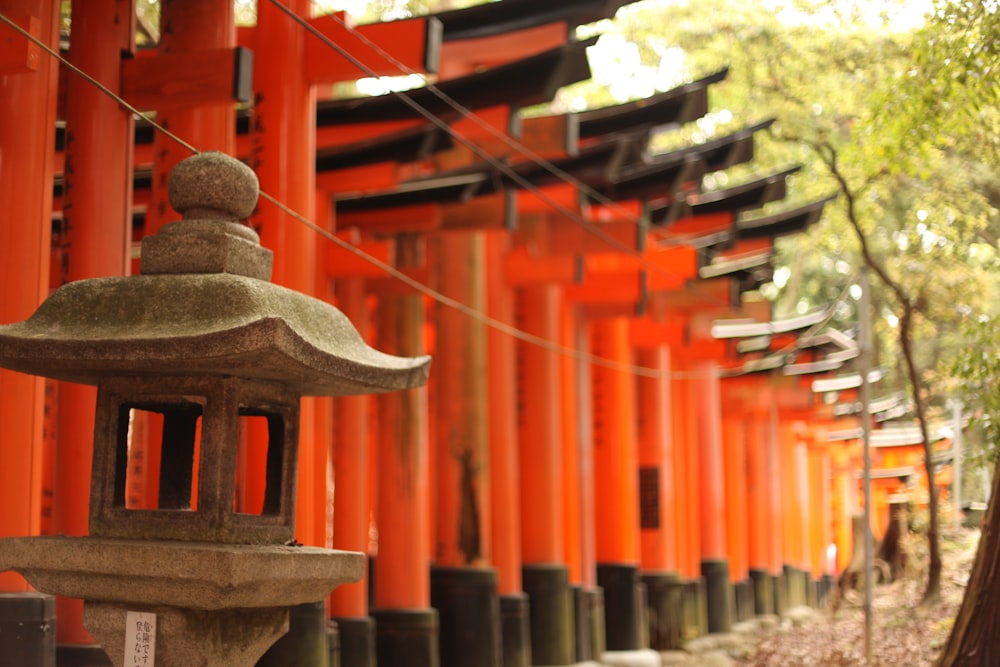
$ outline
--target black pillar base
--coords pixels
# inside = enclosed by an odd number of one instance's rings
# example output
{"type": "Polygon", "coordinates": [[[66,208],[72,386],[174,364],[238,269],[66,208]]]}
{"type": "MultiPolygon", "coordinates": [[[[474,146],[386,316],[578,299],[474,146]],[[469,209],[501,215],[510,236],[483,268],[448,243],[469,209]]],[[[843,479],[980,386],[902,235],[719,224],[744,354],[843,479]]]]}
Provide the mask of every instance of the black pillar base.
{"type": "Polygon", "coordinates": [[[606,635],[607,651],[626,651],[643,649],[641,628],[644,608],[642,585],[638,576],[638,567],[633,565],[598,563],[597,568],[597,582],[604,592],[606,635]]]}
{"type": "MultiPolygon", "coordinates": [[[[332,619],[337,625],[338,631],[339,667],[376,667],[375,656],[375,623],[370,617],[339,617],[332,619]]],[[[331,656],[334,652],[334,648],[331,644],[331,656]]],[[[331,667],[335,666],[331,657],[331,667]]]]}
{"type": "Polygon", "coordinates": [[[289,611],[289,631],[270,647],[257,662],[257,667],[329,667],[329,649],[327,637],[327,621],[324,601],[292,606],[289,611]]]}
{"type": "Polygon", "coordinates": [[[0,667],[20,667],[30,665],[34,667],[56,667],[55,618],[55,597],[34,592],[23,593],[0,593],[0,667]]]}
{"type": "Polygon", "coordinates": [[[372,610],[371,615],[375,622],[376,664],[380,667],[440,667],[438,636],[439,627],[437,611],[433,609],[408,609],[402,610],[393,609],[389,610],[372,610]]]}
{"type": "MultiPolygon", "coordinates": [[[[607,649],[606,644],[606,620],[604,590],[599,587],[585,589],[584,596],[587,602],[589,629],[590,650],[591,660],[595,662],[599,662],[607,649]]],[[[582,661],[582,657],[577,659],[582,661]]]]}
{"type": "Polygon", "coordinates": [[[529,599],[530,619],[531,651],[534,664],[545,665],[571,665],[575,660],[575,629],[572,593],[568,578],[568,568],[562,565],[530,564],[522,567],[522,585],[529,599]]]}
{"type": "Polygon", "coordinates": [[[755,615],[770,615],[775,613],[774,600],[774,589],[770,575],[764,570],[752,569],[749,571],[751,587],[753,587],[754,609],[755,615]]]}
{"type": "Polygon", "coordinates": [[[56,649],[56,667],[112,667],[112,662],[100,645],[85,645],[57,644],[56,649]]]}
{"type": "Polygon", "coordinates": [[[733,584],[735,596],[735,618],[737,622],[742,622],[750,620],[756,616],[753,582],[749,579],[733,584]]]}
{"type": "Polygon", "coordinates": [[[704,578],[701,577],[684,582],[684,639],[693,639],[704,635],[708,633],[707,602],[706,586],[704,578]]]}
{"type": "Polygon", "coordinates": [[[339,628],[336,622],[330,621],[327,626],[326,636],[327,638],[328,660],[328,667],[341,667],[341,657],[340,634],[339,628]]]}
{"type": "Polygon", "coordinates": [[[496,571],[488,568],[456,568],[432,567],[430,574],[430,593],[431,605],[439,611],[439,647],[441,667],[501,667],[501,626],[496,571]]]}
{"type": "Polygon", "coordinates": [[[528,667],[532,664],[529,607],[528,595],[521,593],[500,596],[499,600],[500,610],[502,651],[503,667],[528,667]]]}
{"type": "Polygon", "coordinates": [[[825,608],[830,601],[830,595],[835,583],[834,575],[828,574],[824,574],[819,581],[820,587],[819,608],[825,608]]]}
{"type": "Polygon", "coordinates": [[[790,610],[788,584],[786,575],[783,571],[780,575],[770,575],[774,594],[775,613],[780,615],[790,610]]]}
{"type": "Polygon", "coordinates": [[[788,589],[788,603],[790,607],[804,606],[808,604],[808,583],[809,575],[803,570],[795,566],[786,564],[783,568],[788,589]]]}
{"type": "Polygon", "coordinates": [[[574,606],[575,636],[575,662],[586,662],[594,659],[590,602],[586,589],[581,586],[575,585],[571,587],[573,596],[574,606]]]}
{"type": "Polygon", "coordinates": [[[701,565],[702,574],[705,580],[708,617],[708,633],[730,632],[732,628],[735,604],[733,588],[729,580],[729,570],[727,561],[720,559],[718,560],[702,560],[701,565]]]}
{"type": "Polygon", "coordinates": [[[650,648],[661,651],[682,649],[684,639],[684,585],[679,576],[673,573],[646,573],[641,576],[647,592],[648,635],[650,648]]]}

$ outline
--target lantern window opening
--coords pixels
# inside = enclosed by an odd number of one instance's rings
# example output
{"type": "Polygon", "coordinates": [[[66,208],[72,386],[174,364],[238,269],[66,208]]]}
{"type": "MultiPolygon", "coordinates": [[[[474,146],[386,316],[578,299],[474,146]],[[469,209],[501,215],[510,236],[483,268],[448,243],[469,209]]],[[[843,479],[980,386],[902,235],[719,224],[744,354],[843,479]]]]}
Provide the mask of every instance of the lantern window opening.
{"type": "Polygon", "coordinates": [[[115,463],[114,507],[130,510],[156,510],[189,512],[197,509],[198,477],[204,407],[201,402],[193,401],[125,401],[118,405],[118,412],[115,463]],[[148,471],[155,468],[150,464],[159,459],[159,477],[155,480],[148,478],[148,471]],[[140,431],[148,434],[140,447],[136,435],[140,431]]]}
{"type": "Polygon", "coordinates": [[[236,466],[237,476],[233,505],[235,514],[266,516],[278,516],[281,512],[285,474],[285,460],[288,453],[288,416],[282,410],[275,408],[250,407],[241,405],[238,414],[239,446],[236,466]],[[260,436],[266,434],[265,451],[251,451],[256,448],[251,443],[260,441],[260,436]],[[254,502],[249,489],[262,489],[264,494],[254,502]],[[263,468],[253,465],[252,461],[264,461],[263,468]],[[239,487],[241,475],[246,481],[246,488],[239,487]]]}

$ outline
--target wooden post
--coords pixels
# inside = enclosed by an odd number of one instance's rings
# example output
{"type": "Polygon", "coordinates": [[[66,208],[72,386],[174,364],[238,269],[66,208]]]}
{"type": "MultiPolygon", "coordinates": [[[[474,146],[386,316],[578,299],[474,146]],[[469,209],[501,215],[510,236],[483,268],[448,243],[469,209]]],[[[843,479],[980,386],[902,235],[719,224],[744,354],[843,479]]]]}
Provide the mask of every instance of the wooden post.
{"type": "MultiPolygon", "coordinates": [[[[637,594],[639,553],[638,452],[636,433],[635,390],[634,377],[626,371],[595,364],[593,368],[594,466],[595,486],[602,499],[596,506],[595,519],[597,543],[598,583],[605,591],[607,645],[608,651],[641,649],[640,610],[637,594]]],[[[619,317],[594,320],[592,327],[592,349],[595,356],[615,363],[631,365],[628,319],[619,317]]]]}
{"type": "MultiPolygon", "coordinates": [[[[566,565],[562,508],[563,496],[562,426],[558,411],[562,399],[559,352],[526,342],[518,342],[518,382],[520,401],[519,440],[523,582],[530,606],[532,654],[535,664],[564,665],[573,663],[575,638],[568,570],[566,565]]],[[[560,294],[558,286],[527,286],[520,291],[518,307],[518,328],[546,340],[560,340],[559,319],[560,294]]]]}
{"type": "MultiPolygon", "coordinates": [[[[367,554],[369,549],[372,504],[371,500],[370,443],[373,398],[369,396],[351,396],[334,399],[334,441],[333,450],[334,480],[333,548],[342,550],[357,551],[367,554]]],[[[361,581],[336,587],[330,597],[330,616],[337,622],[342,664],[374,665],[374,626],[368,614],[370,575],[366,560],[365,574],[361,581]]],[[[360,278],[342,278],[336,284],[337,306],[367,339],[372,319],[365,291],[365,281],[360,278]]]]}
{"type": "Polygon", "coordinates": [[[646,587],[649,624],[649,646],[657,650],[671,650],[681,648],[683,640],[683,588],[678,567],[678,546],[674,450],[671,379],[671,353],[668,345],[662,344],[655,347],[637,349],[637,361],[640,366],[659,372],[659,377],[639,377],[637,383],[638,416],[640,527],[640,561],[642,580],[646,587]]]}
{"type": "MultiPolygon", "coordinates": [[[[308,216],[315,211],[315,93],[305,74],[301,57],[306,36],[302,28],[271,3],[261,3],[258,11],[256,64],[254,74],[255,94],[251,165],[257,172],[262,190],[298,213],[308,216]]],[[[296,538],[306,545],[325,546],[327,531],[327,458],[331,437],[330,433],[317,433],[315,427],[316,399],[304,398],[302,402],[296,518],[296,538]]],[[[308,294],[315,294],[316,233],[266,200],[262,199],[252,221],[261,237],[261,244],[275,253],[272,282],[308,294]]],[[[251,470],[244,477],[245,492],[250,507],[256,506],[257,497],[263,495],[263,476],[251,470]]],[[[254,433],[246,461],[250,469],[263,464],[263,434],[254,433]]],[[[311,4],[305,0],[284,3],[301,16],[309,16],[311,4]]]]}
{"type": "Polygon", "coordinates": [[[720,381],[717,361],[701,361],[696,368],[697,375],[693,385],[696,406],[699,492],[698,497],[700,502],[701,568],[705,581],[708,609],[708,632],[728,632],[733,624],[733,594],[730,582],[725,530],[726,510],[725,471],[722,442],[722,427],[720,381]]]}
{"type": "MultiPolygon", "coordinates": [[[[132,220],[132,171],[133,117],[89,82],[73,74],[66,79],[65,176],[63,196],[63,215],[59,233],[60,283],[96,277],[125,275],[128,271],[132,220]]],[[[96,387],[62,382],[58,389],[57,436],[54,476],[53,532],[78,537],[88,533],[96,387]]],[[[72,6],[73,33],[68,59],[113,91],[119,90],[122,54],[132,52],[134,36],[134,14],[131,0],[98,0],[72,6]]],[[[62,644],[94,644],[93,638],[83,628],[83,600],[57,598],[57,641],[62,644]]]]}
{"type": "MultiPolygon", "coordinates": [[[[430,604],[430,529],[428,403],[427,390],[422,388],[380,395],[377,400],[378,447],[377,521],[378,533],[378,553],[374,575],[374,608],[371,615],[375,618],[377,663],[381,667],[402,667],[412,665],[435,667],[438,663],[438,619],[430,604]]],[[[378,306],[378,340],[380,348],[399,355],[418,356],[425,351],[424,308],[421,296],[414,294],[395,294],[381,297],[378,306]]],[[[420,266],[424,264],[421,240],[415,235],[398,235],[397,240],[397,265],[402,268],[420,266]]]]}
{"type": "MultiPolygon", "coordinates": [[[[0,303],[0,323],[26,320],[48,294],[51,245],[52,192],[58,63],[5,25],[0,25],[0,39],[11,40],[17,49],[24,49],[24,65],[0,75],[0,147],[0,193],[6,223],[0,226],[0,281],[5,291],[0,303]]],[[[4,462],[0,469],[0,504],[4,509],[0,518],[0,537],[33,535],[39,532],[43,443],[44,380],[0,369],[0,446],[4,462]]],[[[0,0],[0,10],[6,16],[19,19],[44,43],[58,51],[59,3],[54,0],[0,0]]],[[[0,591],[27,591],[27,586],[20,574],[0,572],[0,591]]]]}
{"type": "MultiPolygon", "coordinates": [[[[487,332],[487,384],[489,412],[490,506],[490,519],[493,565],[497,571],[502,629],[501,637],[503,658],[506,665],[522,665],[530,663],[529,601],[522,589],[520,487],[517,424],[516,367],[516,341],[510,334],[491,327],[487,332]]],[[[504,258],[509,249],[510,239],[506,232],[486,232],[486,311],[492,318],[510,325],[514,324],[514,296],[504,273],[504,258]]]]}
{"type": "MultiPolygon", "coordinates": [[[[161,3],[159,54],[188,55],[202,50],[232,48],[237,43],[233,3],[226,0],[170,0],[161,3]]],[[[195,105],[174,102],[170,95],[163,95],[157,103],[157,122],[174,134],[203,151],[216,150],[235,156],[236,135],[235,126],[235,107],[233,102],[195,105]]],[[[162,225],[180,218],[168,205],[167,178],[177,163],[190,155],[190,151],[173,139],[157,132],[153,141],[153,178],[144,234],[157,234],[162,225]]],[[[163,71],[164,77],[176,77],[179,72],[163,71]]]]}
{"type": "MultiPolygon", "coordinates": [[[[431,573],[431,604],[439,611],[441,667],[501,667],[500,623],[495,570],[488,567],[491,555],[490,482],[488,438],[486,324],[448,305],[436,304],[436,378],[432,386],[435,396],[436,429],[434,563],[431,573]]],[[[486,311],[485,238],[480,231],[444,232],[433,238],[438,287],[445,295],[479,312],[486,311]]]]}

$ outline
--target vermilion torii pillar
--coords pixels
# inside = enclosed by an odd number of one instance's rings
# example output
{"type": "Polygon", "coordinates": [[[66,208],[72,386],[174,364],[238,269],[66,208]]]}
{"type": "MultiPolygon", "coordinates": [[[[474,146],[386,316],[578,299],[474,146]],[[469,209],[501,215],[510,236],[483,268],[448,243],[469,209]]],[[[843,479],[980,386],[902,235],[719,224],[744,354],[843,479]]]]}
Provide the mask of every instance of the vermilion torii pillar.
{"type": "MultiPolygon", "coordinates": [[[[51,245],[52,192],[57,91],[57,62],[6,25],[0,25],[0,199],[4,204],[4,224],[0,224],[0,283],[5,291],[0,301],[0,323],[18,322],[30,316],[48,294],[51,245]]],[[[42,483],[45,386],[42,379],[0,369],[0,491],[0,537],[38,535],[40,527],[42,483]]],[[[0,572],[0,613],[9,619],[19,618],[35,627],[47,627],[55,617],[51,599],[30,591],[21,575],[0,572]]],[[[58,50],[59,2],[39,0],[0,0],[0,12],[54,50],[58,50]]],[[[55,634],[50,632],[4,648],[39,664],[54,657],[55,634]]]]}
{"type": "MultiPolygon", "coordinates": [[[[436,380],[432,386],[435,396],[435,449],[434,566],[431,570],[431,602],[440,615],[441,667],[501,667],[500,621],[495,570],[489,567],[491,555],[489,419],[486,372],[488,366],[486,323],[443,303],[436,306],[436,380]]],[[[486,312],[486,233],[479,231],[446,231],[435,236],[432,241],[439,291],[478,312],[486,312]]]]}
{"type": "MultiPolygon", "coordinates": [[[[379,533],[372,616],[375,620],[377,664],[381,667],[437,667],[439,661],[437,612],[430,607],[430,517],[428,399],[426,389],[419,389],[378,396],[377,479],[376,519],[379,533]]],[[[380,346],[398,353],[408,350],[419,355],[426,349],[424,304],[420,295],[404,291],[379,298],[377,317],[377,336],[380,346]]],[[[397,267],[403,269],[420,267],[425,264],[423,242],[416,234],[399,234],[397,238],[397,267]]]]}
{"type": "Polygon", "coordinates": [[[701,567],[706,589],[709,632],[726,632],[732,628],[734,599],[730,580],[726,533],[726,497],[719,366],[717,361],[702,358],[694,368],[695,377],[691,385],[697,425],[696,441],[699,479],[701,567]]]}
{"type": "MultiPolygon", "coordinates": [[[[518,342],[518,371],[520,406],[519,448],[521,491],[521,530],[524,591],[529,595],[533,665],[569,665],[575,661],[575,633],[573,627],[573,608],[566,563],[562,509],[563,491],[562,430],[559,411],[561,397],[560,356],[558,351],[527,342],[518,342]]],[[[534,336],[551,341],[559,341],[560,288],[553,285],[533,285],[520,288],[517,321],[520,329],[534,336]]]]}
{"type": "MultiPolygon", "coordinates": [[[[133,116],[90,82],[72,74],[66,78],[65,105],[63,214],[58,236],[59,283],[105,276],[119,276],[128,274],[132,219],[133,116]]],[[[88,535],[88,527],[96,388],[74,383],[59,383],[54,478],[53,533],[77,536],[88,535]]],[[[69,50],[69,60],[113,91],[121,90],[121,58],[133,50],[134,32],[133,2],[129,0],[99,0],[72,5],[72,23],[74,27],[69,50]]],[[[57,638],[63,660],[85,652],[103,655],[83,626],[83,601],[75,599],[57,598],[57,638]]]]}
{"type": "MultiPolygon", "coordinates": [[[[608,651],[635,651],[643,648],[641,597],[639,593],[639,529],[638,446],[636,428],[636,392],[634,375],[626,369],[594,364],[592,370],[594,442],[594,469],[595,491],[599,499],[595,512],[598,584],[604,589],[606,614],[607,646],[608,651]]],[[[593,354],[600,359],[626,367],[632,365],[628,318],[623,317],[595,319],[591,324],[593,354]]]]}

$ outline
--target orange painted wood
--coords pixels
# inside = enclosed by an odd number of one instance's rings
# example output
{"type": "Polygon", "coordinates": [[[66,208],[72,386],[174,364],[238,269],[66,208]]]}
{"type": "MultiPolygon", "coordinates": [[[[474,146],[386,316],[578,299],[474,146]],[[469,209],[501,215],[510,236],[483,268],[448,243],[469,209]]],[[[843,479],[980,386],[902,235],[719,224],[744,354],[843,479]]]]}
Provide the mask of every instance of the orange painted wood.
{"type": "Polygon", "coordinates": [[[325,196],[330,196],[335,193],[340,192],[388,190],[397,186],[399,182],[399,165],[393,161],[359,166],[347,169],[329,170],[318,173],[316,182],[317,190],[325,196]]]}
{"type": "MultiPolygon", "coordinates": [[[[325,253],[325,274],[330,278],[342,278],[387,277],[385,270],[365,257],[330,241],[323,249],[325,253]]],[[[394,263],[395,245],[393,239],[385,239],[351,243],[355,247],[366,255],[390,266],[394,263]]],[[[344,233],[337,235],[344,239],[344,233]]]]}
{"type": "Polygon", "coordinates": [[[836,556],[834,574],[839,574],[849,565],[853,548],[852,518],[857,511],[855,470],[851,460],[849,446],[843,443],[830,443],[833,483],[832,502],[834,541],[836,548],[836,556]]]}
{"type": "Polygon", "coordinates": [[[631,344],[637,348],[657,348],[663,345],[670,347],[683,345],[684,339],[684,320],[680,316],[664,321],[657,320],[648,315],[631,319],[631,344]]]}
{"type": "Polygon", "coordinates": [[[564,22],[555,22],[522,30],[507,32],[501,35],[478,37],[462,40],[453,40],[445,42],[441,49],[441,64],[438,77],[443,80],[469,75],[477,72],[521,59],[565,44],[569,36],[569,26],[564,22]]]}
{"type": "Polygon", "coordinates": [[[771,518],[772,529],[769,534],[767,544],[771,574],[778,575],[782,573],[786,553],[783,528],[785,503],[783,499],[784,486],[782,482],[783,478],[782,449],[780,435],[779,411],[776,402],[772,401],[767,406],[767,426],[765,430],[765,472],[768,481],[766,490],[768,514],[771,518]]]}
{"type": "MultiPolygon", "coordinates": [[[[502,595],[517,593],[522,591],[519,457],[517,438],[516,350],[515,338],[492,327],[487,330],[487,383],[489,411],[489,447],[491,482],[491,516],[492,564],[496,568],[498,580],[498,593],[502,595]]],[[[514,326],[514,302],[512,290],[505,279],[504,265],[510,242],[509,235],[498,232],[486,232],[486,305],[488,315],[496,320],[514,326]]]]}
{"type": "MultiPolygon", "coordinates": [[[[4,25],[0,29],[0,75],[20,74],[37,71],[42,55],[41,49],[35,44],[8,26],[4,25]]],[[[41,25],[37,16],[8,16],[11,21],[35,37],[41,37],[40,31],[41,25]]]]}
{"type": "MultiPolygon", "coordinates": [[[[584,486],[584,457],[588,455],[588,448],[583,446],[579,412],[580,397],[578,393],[582,382],[578,381],[579,361],[573,357],[565,354],[560,357],[560,370],[562,389],[559,411],[562,425],[563,496],[562,502],[565,561],[569,571],[570,584],[593,583],[588,576],[594,568],[592,553],[583,545],[592,544],[593,536],[585,533],[591,532],[591,513],[586,513],[583,500],[584,486]]],[[[577,349],[577,336],[580,329],[577,309],[562,299],[559,342],[562,346],[571,349],[577,349]]]]}
{"type": "Polygon", "coordinates": [[[715,362],[703,361],[696,366],[693,387],[697,425],[698,471],[699,490],[698,495],[702,559],[725,559],[727,555],[725,527],[726,509],[726,497],[722,440],[720,382],[718,374],[718,366],[715,362]]]}
{"type": "MultiPolygon", "coordinates": [[[[270,3],[262,3],[258,9],[257,37],[258,41],[254,72],[255,100],[250,164],[257,172],[262,190],[301,215],[310,216],[315,212],[315,94],[300,68],[287,68],[287,62],[301,57],[305,36],[299,26],[291,22],[283,12],[270,3]]],[[[299,458],[296,513],[296,538],[305,545],[326,546],[328,529],[326,509],[328,505],[327,460],[332,434],[315,428],[322,406],[313,399],[306,398],[301,402],[299,458]]],[[[307,294],[316,292],[317,242],[316,233],[262,198],[251,222],[261,236],[261,244],[274,252],[273,282],[307,294]]],[[[264,465],[260,449],[265,434],[255,431],[251,437],[250,461],[253,468],[264,465]]],[[[254,474],[243,481],[255,485],[246,492],[255,497],[263,493],[263,475],[254,474]]],[[[311,4],[303,0],[286,4],[300,15],[308,15],[311,4]]]]}
{"type": "Polygon", "coordinates": [[[807,459],[809,481],[810,507],[809,525],[810,549],[810,570],[814,579],[819,579],[822,575],[833,572],[828,566],[827,549],[832,541],[832,523],[831,496],[829,484],[830,472],[830,455],[825,445],[826,433],[820,426],[814,425],[812,446],[808,448],[807,459]]]}
{"type": "Polygon", "coordinates": [[[640,275],[634,274],[621,276],[617,275],[606,276],[601,280],[590,281],[582,285],[570,285],[565,288],[566,298],[576,303],[587,304],[623,304],[629,307],[622,312],[635,311],[631,304],[639,304],[644,294],[640,275]]]}
{"type": "Polygon", "coordinates": [[[548,283],[565,284],[573,282],[580,273],[580,264],[575,257],[567,256],[537,256],[523,246],[519,246],[512,249],[504,259],[505,270],[504,277],[508,284],[512,286],[523,286],[548,283]]]}
{"type": "MultiPolygon", "coordinates": [[[[167,81],[185,71],[169,63],[172,58],[208,58],[205,67],[219,65],[232,71],[234,59],[235,21],[233,7],[224,2],[200,2],[196,0],[179,0],[164,5],[161,20],[163,28],[158,53],[150,57],[135,59],[149,62],[143,67],[157,67],[161,72],[156,79],[167,81]]],[[[202,150],[217,150],[236,156],[234,102],[231,96],[211,101],[200,100],[184,103],[179,97],[165,91],[139,108],[158,109],[157,121],[183,140],[202,150]]],[[[153,140],[153,170],[150,197],[144,228],[144,234],[156,234],[163,225],[180,217],[169,205],[167,187],[169,175],[175,165],[190,155],[190,151],[158,131],[153,140]]],[[[227,95],[232,89],[231,78],[228,84],[214,83],[227,95]]]]}
{"type": "Polygon", "coordinates": [[[404,21],[377,22],[360,26],[353,26],[342,12],[311,18],[308,23],[360,63],[360,68],[313,34],[308,34],[304,42],[303,64],[307,79],[314,84],[332,83],[374,76],[391,76],[412,73],[426,73],[435,71],[440,51],[440,23],[431,18],[417,18],[404,21]]]}
{"type": "Polygon", "coordinates": [[[686,286],[691,280],[697,277],[697,251],[693,247],[685,246],[675,246],[671,247],[652,247],[643,252],[643,257],[646,265],[645,270],[646,274],[647,288],[650,292],[679,290],[686,286]]]}
{"type": "Polygon", "coordinates": [[[725,248],[720,250],[715,253],[716,258],[729,260],[766,253],[772,250],[774,245],[773,238],[765,238],[755,239],[746,239],[735,241],[731,248],[725,248]]]}
{"type": "MultiPolygon", "coordinates": [[[[677,543],[678,539],[674,480],[675,476],[671,386],[671,362],[669,346],[662,346],[637,350],[636,360],[640,366],[658,371],[661,377],[637,377],[638,417],[637,421],[640,513],[640,565],[643,572],[678,572],[677,543]]],[[[634,342],[635,328],[633,323],[632,338],[634,342]]]]}
{"type": "MultiPolygon", "coordinates": [[[[60,251],[59,284],[81,279],[125,275],[129,273],[132,217],[132,167],[133,117],[86,80],[72,76],[66,80],[65,175],[59,243],[60,251]]],[[[53,530],[58,534],[75,536],[88,535],[96,387],[62,382],[59,391],[54,481],[53,530]]],[[[72,19],[77,34],[69,49],[69,60],[113,91],[119,89],[122,53],[131,51],[134,34],[130,1],[96,0],[73,7],[72,19]]],[[[59,597],[57,601],[57,641],[63,644],[94,644],[94,639],[83,627],[83,605],[81,600],[59,597]]]]}
{"type": "MultiPolygon", "coordinates": [[[[594,469],[595,485],[601,495],[595,513],[597,560],[602,563],[639,563],[638,458],[635,425],[635,400],[634,379],[631,374],[623,370],[606,368],[595,364],[592,368],[594,428],[594,469]]],[[[592,325],[593,338],[592,349],[596,356],[619,363],[631,364],[631,352],[628,342],[628,321],[624,317],[612,320],[595,321],[592,325]]]]}
{"type": "Polygon", "coordinates": [[[438,171],[447,171],[481,163],[487,157],[519,156],[518,152],[509,139],[514,112],[510,105],[506,104],[477,109],[473,117],[461,117],[448,125],[455,138],[453,148],[434,153],[428,161],[438,171]]]}
{"type": "Polygon", "coordinates": [[[656,234],[664,238],[678,239],[695,238],[709,234],[728,230],[732,227],[734,220],[732,212],[722,212],[717,213],[685,217],[672,222],[656,234]]]}
{"type": "Polygon", "coordinates": [[[443,206],[437,203],[428,203],[365,211],[337,211],[338,227],[359,227],[370,233],[387,234],[405,232],[423,232],[440,229],[443,217],[443,206]]]}
{"type": "Polygon", "coordinates": [[[701,537],[699,529],[699,515],[697,497],[699,492],[698,467],[698,449],[695,437],[696,432],[694,378],[692,366],[686,359],[684,351],[676,354],[676,362],[673,366],[672,390],[674,451],[674,473],[678,542],[677,548],[678,570],[684,578],[695,578],[701,576],[700,558],[701,550],[701,537]]]}
{"type": "Polygon", "coordinates": [[[636,251],[639,247],[639,230],[633,222],[623,222],[619,221],[603,222],[596,221],[592,223],[594,231],[581,225],[578,221],[554,216],[550,223],[550,233],[551,244],[549,251],[554,254],[568,253],[607,254],[615,254],[634,259],[633,255],[625,254],[629,251],[636,251]]]}
{"type": "MultiPolygon", "coordinates": [[[[377,512],[378,554],[373,605],[380,609],[418,609],[429,607],[430,522],[431,518],[429,466],[428,397],[426,388],[384,393],[377,397],[378,453],[377,512]]],[[[425,353],[424,330],[424,306],[420,296],[380,296],[376,311],[378,348],[397,355],[415,356],[425,353]]],[[[416,238],[400,239],[400,266],[408,266],[419,262],[416,238]]]]}
{"type": "Polygon", "coordinates": [[[532,224],[538,224],[538,218],[534,221],[524,220],[523,216],[540,215],[546,223],[551,215],[562,215],[564,211],[569,211],[577,215],[583,215],[585,207],[581,200],[581,196],[576,186],[571,184],[560,184],[547,186],[539,189],[537,193],[532,191],[523,191],[518,193],[518,211],[522,219],[519,223],[519,229],[531,230],[532,224]],[[563,211],[557,210],[556,206],[561,207],[563,211]]]}
{"type": "MultiPolygon", "coordinates": [[[[334,480],[333,548],[367,553],[369,540],[371,495],[369,465],[369,449],[372,396],[350,396],[335,399],[334,440],[333,458],[334,480]]],[[[363,335],[368,331],[371,318],[363,280],[355,278],[339,280],[336,287],[337,306],[363,335]]],[[[368,615],[368,574],[367,565],[362,581],[338,586],[332,593],[330,599],[330,614],[334,617],[363,617],[368,615]]]]}
{"type": "Polygon", "coordinates": [[[421,117],[412,120],[386,121],[367,123],[360,118],[354,123],[339,125],[327,125],[317,128],[315,134],[318,148],[332,148],[343,145],[350,144],[408,129],[417,126],[424,126],[427,121],[421,117]]]}
{"type": "MultiPolygon", "coordinates": [[[[560,360],[558,352],[519,340],[518,351],[519,437],[519,471],[521,483],[521,532],[523,561],[527,564],[562,563],[565,557],[564,532],[561,506],[563,497],[562,430],[558,410],[561,395],[560,360]]],[[[520,289],[518,308],[518,323],[521,330],[550,341],[559,340],[559,290],[550,286],[533,286],[520,289]]]]}
{"type": "Polygon", "coordinates": [[[618,223],[626,225],[626,231],[629,226],[633,229],[625,235],[633,243],[637,233],[641,233],[639,222],[644,214],[644,202],[637,199],[631,199],[614,202],[610,204],[602,204],[594,203],[590,205],[589,217],[592,222],[600,224],[618,223]]]}
{"type": "Polygon", "coordinates": [[[246,69],[240,65],[240,53],[228,48],[216,48],[203,50],[171,53],[163,52],[158,55],[122,60],[122,97],[133,106],[141,110],[214,104],[225,104],[248,101],[239,94],[239,90],[246,87],[246,82],[240,78],[246,76],[246,69]]]}
{"type": "Polygon", "coordinates": [[[519,117],[520,131],[517,141],[537,156],[549,160],[553,160],[577,154],[578,116],[571,114],[557,114],[548,116],[538,116],[526,118],[519,117]]]}
{"type": "Polygon", "coordinates": [[[749,538],[746,509],[748,504],[747,477],[747,429],[749,425],[739,406],[726,397],[722,413],[727,416],[722,420],[722,440],[725,495],[725,519],[726,543],[730,580],[735,583],[749,579],[749,538]]]}
{"type": "Polygon", "coordinates": [[[487,230],[491,229],[502,230],[509,228],[512,218],[512,202],[508,192],[499,194],[476,197],[467,202],[451,203],[442,206],[441,226],[442,230],[459,230],[470,229],[487,230]]]}
{"type": "MultiPolygon", "coordinates": [[[[437,340],[434,359],[437,372],[435,385],[436,444],[435,488],[436,492],[434,561],[436,565],[455,567],[471,566],[480,567],[489,563],[491,551],[490,506],[490,483],[488,437],[486,329],[484,323],[449,306],[438,304],[434,308],[437,340]]],[[[486,311],[485,239],[482,233],[465,231],[442,234],[433,239],[437,284],[443,294],[479,312],[486,311]]]]}
{"type": "Polygon", "coordinates": [[[771,562],[768,546],[768,538],[778,527],[768,502],[768,488],[769,482],[767,460],[767,450],[768,416],[767,411],[758,405],[750,405],[746,436],[746,486],[747,500],[745,509],[748,547],[747,562],[749,568],[769,572],[774,570],[775,564],[771,562]]]}
{"type": "MultiPolygon", "coordinates": [[[[17,223],[0,225],[0,282],[4,287],[4,297],[0,301],[0,322],[9,323],[23,320],[30,316],[48,293],[51,246],[51,214],[55,116],[57,96],[57,62],[50,58],[40,59],[36,71],[0,78],[0,139],[5,156],[0,164],[0,199],[3,203],[5,220],[17,223]]],[[[0,475],[0,537],[31,535],[39,533],[42,481],[44,403],[44,379],[0,370],[0,454],[3,458],[0,475]]],[[[39,0],[0,0],[0,11],[9,16],[32,16],[38,19],[40,37],[52,48],[58,49],[58,3],[39,0]]],[[[23,591],[28,587],[20,575],[0,572],[0,591],[23,591]]],[[[3,25],[0,35],[7,36],[11,31],[3,25]]]]}

